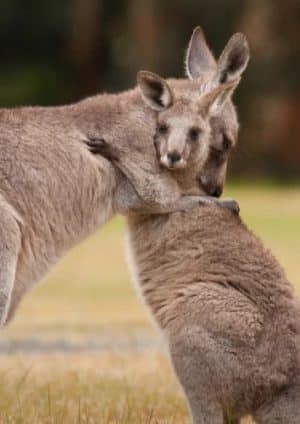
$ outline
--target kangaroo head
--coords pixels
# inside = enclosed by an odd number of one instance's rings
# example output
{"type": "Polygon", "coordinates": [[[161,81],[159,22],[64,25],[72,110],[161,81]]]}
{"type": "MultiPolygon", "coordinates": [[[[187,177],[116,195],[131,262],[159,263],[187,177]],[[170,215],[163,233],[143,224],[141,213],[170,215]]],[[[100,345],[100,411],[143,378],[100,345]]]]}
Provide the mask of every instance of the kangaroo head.
{"type": "Polygon", "coordinates": [[[207,194],[219,197],[222,193],[225,181],[227,168],[227,164],[230,154],[237,140],[239,126],[236,111],[231,100],[231,97],[240,80],[242,73],[246,68],[250,57],[248,44],[244,35],[240,33],[234,34],[228,42],[218,60],[216,61],[207,44],[202,29],[198,26],[193,32],[186,55],[186,69],[188,77],[192,80],[199,80],[202,87],[206,90],[211,90],[212,87],[216,87],[225,82],[236,81],[233,88],[224,99],[222,106],[215,109],[210,118],[211,133],[210,150],[208,158],[204,166],[199,175],[199,182],[207,194]]]}
{"type": "Polygon", "coordinates": [[[198,26],[193,33],[188,48],[186,58],[186,70],[191,86],[178,87],[174,81],[169,83],[157,75],[142,71],[138,74],[138,84],[145,102],[153,109],[158,112],[157,120],[158,124],[154,140],[158,158],[162,166],[173,171],[180,171],[182,182],[184,178],[184,169],[189,168],[186,178],[191,178],[191,168],[198,171],[197,179],[201,187],[207,194],[219,197],[222,192],[226,176],[227,164],[231,151],[237,140],[238,130],[238,123],[237,114],[231,99],[233,92],[240,82],[241,76],[249,61],[249,50],[245,35],[238,33],[233,35],[228,42],[217,62],[207,45],[202,29],[198,26]]]}
{"type": "Polygon", "coordinates": [[[157,122],[157,128],[154,141],[158,158],[162,166],[171,170],[182,170],[193,165],[198,167],[206,161],[209,153],[209,144],[211,137],[211,129],[209,121],[215,110],[224,102],[224,98],[228,96],[228,92],[232,91],[236,82],[232,81],[221,84],[202,94],[198,93],[186,95],[183,93],[179,94],[171,89],[168,83],[164,79],[157,75],[146,71],[141,71],[138,75],[138,83],[145,101],[152,109],[158,111],[157,122]]]}

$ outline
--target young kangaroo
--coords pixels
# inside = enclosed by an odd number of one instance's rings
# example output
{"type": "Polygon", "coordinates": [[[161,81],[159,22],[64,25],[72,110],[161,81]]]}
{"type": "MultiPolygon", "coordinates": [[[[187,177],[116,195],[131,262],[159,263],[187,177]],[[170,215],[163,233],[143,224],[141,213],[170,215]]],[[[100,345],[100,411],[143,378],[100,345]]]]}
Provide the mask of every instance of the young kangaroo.
{"type": "MultiPolygon", "coordinates": [[[[196,197],[185,196],[169,171],[160,173],[154,157],[153,136],[155,132],[157,110],[150,109],[141,95],[141,91],[137,88],[120,94],[96,96],[70,106],[45,108],[33,107],[0,110],[0,221],[0,326],[12,317],[18,304],[28,289],[44,276],[57,261],[73,246],[111,218],[115,212],[142,209],[151,212],[166,212],[194,206],[199,203],[196,197]],[[91,157],[83,142],[102,139],[116,142],[131,152],[132,168],[141,183],[133,188],[125,177],[105,160],[91,157]],[[140,153],[135,159],[136,152],[140,153]]],[[[200,89],[201,81],[171,81],[174,92],[185,92],[187,96],[200,89]]],[[[203,74],[209,75],[201,56],[201,39],[197,48],[192,55],[200,70],[203,62],[203,74]]],[[[168,101],[163,91],[158,91],[153,87],[156,103],[163,107],[168,101]]],[[[228,60],[227,67],[232,68],[228,60]]]]}
{"type": "Polygon", "coordinates": [[[125,143],[117,145],[115,141],[110,139],[92,140],[87,143],[92,151],[117,162],[119,154],[122,158],[117,166],[126,176],[143,199],[143,207],[147,198],[156,198],[156,185],[149,185],[149,174],[171,175],[163,171],[167,169],[176,172],[176,180],[187,181],[186,188],[182,183],[181,188],[185,194],[199,192],[199,182],[207,194],[217,197],[221,195],[226,173],[227,162],[231,149],[237,141],[238,123],[237,116],[231,97],[249,61],[249,48],[244,35],[239,33],[232,36],[217,63],[208,47],[201,28],[197,27],[194,31],[189,44],[186,61],[187,73],[191,79],[188,90],[186,80],[164,80],[157,75],[149,72],[141,71],[138,75],[138,84],[145,102],[153,111],[157,111],[157,128],[154,136],[156,152],[160,159],[161,170],[151,161],[143,177],[140,172],[140,166],[132,155],[134,148],[125,143]],[[209,146],[211,160],[204,168],[205,174],[195,176],[195,170],[199,168],[205,157],[205,149],[209,146]],[[218,166],[218,178],[213,170],[218,166]],[[208,131],[210,135],[210,143],[206,140],[208,131]],[[210,120],[203,123],[203,118],[210,120]],[[187,167],[187,160],[192,166],[187,167]],[[146,189],[148,194],[142,192],[146,189]],[[154,194],[150,195],[153,188],[154,194]],[[205,101],[207,106],[203,107],[205,101]]]}
{"type": "MultiPolygon", "coordinates": [[[[224,209],[213,205],[165,215],[128,214],[129,239],[134,270],[144,299],[166,337],[173,366],[188,400],[194,423],[205,424],[238,423],[244,415],[251,414],[258,424],[297,424],[300,419],[300,306],[281,266],[255,235],[248,230],[239,217],[224,209]]],[[[172,171],[178,183],[186,192],[189,185],[194,189],[190,168],[196,167],[191,154],[184,165],[172,171]]],[[[223,178],[223,163],[216,163],[213,151],[203,169],[194,169],[194,175],[212,169],[223,178]]],[[[114,164],[126,172],[127,160],[121,152],[114,164]]],[[[158,158],[165,166],[166,160],[163,152],[158,158]]],[[[168,135],[172,136],[172,125],[168,135]]]]}

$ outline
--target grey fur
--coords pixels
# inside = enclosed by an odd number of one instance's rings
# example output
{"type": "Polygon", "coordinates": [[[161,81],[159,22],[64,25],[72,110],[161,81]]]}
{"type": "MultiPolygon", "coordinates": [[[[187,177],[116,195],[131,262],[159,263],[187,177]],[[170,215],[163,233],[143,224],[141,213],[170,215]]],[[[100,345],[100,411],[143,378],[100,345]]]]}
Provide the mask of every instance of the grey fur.
{"type": "Polygon", "coordinates": [[[238,420],[245,415],[252,414],[257,423],[271,424],[299,423],[300,414],[300,308],[284,272],[274,257],[246,227],[239,218],[228,211],[212,206],[159,217],[140,217],[131,215],[128,220],[130,242],[135,272],[144,299],[167,339],[171,358],[176,373],[188,399],[194,423],[223,424],[226,416],[238,420]]]}
{"type": "Polygon", "coordinates": [[[18,303],[28,289],[45,275],[49,270],[69,249],[111,218],[115,212],[137,209],[144,205],[147,210],[155,210],[159,212],[179,209],[174,205],[181,196],[176,183],[170,175],[156,175],[151,161],[154,151],[152,140],[156,125],[156,115],[145,105],[138,88],[118,95],[108,95],[96,96],[73,105],[54,108],[27,107],[11,110],[1,109],[0,114],[0,213],[2,230],[0,253],[0,323],[6,322],[7,311],[10,319],[18,303]],[[84,145],[87,140],[101,137],[109,141],[113,140],[143,152],[143,162],[139,164],[140,176],[147,175],[152,188],[157,188],[150,199],[140,197],[147,196],[147,189],[139,193],[134,190],[120,172],[116,172],[106,159],[92,157],[84,145]],[[154,173],[148,174],[149,166],[154,173]]]}
{"type": "MultiPolygon", "coordinates": [[[[188,208],[197,205],[200,198],[185,196],[170,172],[160,170],[155,160],[153,138],[155,132],[157,111],[151,110],[145,103],[138,88],[120,94],[96,96],[70,106],[44,108],[30,107],[0,110],[0,216],[2,232],[0,250],[0,325],[11,318],[18,304],[28,289],[43,277],[71,247],[86,237],[112,217],[114,213],[142,209],[156,213],[188,208]],[[142,157],[131,155],[133,165],[132,172],[139,175],[134,189],[121,172],[116,170],[106,159],[93,157],[87,150],[84,143],[103,138],[108,142],[116,142],[128,151],[142,153],[142,157]]],[[[177,96],[200,93],[203,81],[178,80],[168,82],[177,96]]],[[[233,106],[228,102],[227,109],[233,106]]],[[[231,114],[235,120],[234,109],[231,114]]]]}
{"type": "MultiPolygon", "coordinates": [[[[250,56],[248,43],[245,36],[240,33],[236,33],[230,38],[218,60],[215,59],[206,42],[202,27],[196,27],[193,32],[186,55],[186,73],[191,80],[198,79],[202,80],[202,90],[208,90],[217,86],[221,83],[233,81],[238,81],[248,64],[250,56]]],[[[235,88],[234,84],[232,91],[227,92],[223,98],[221,103],[226,103],[226,108],[221,109],[219,104],[219,113],[215,113],[214,117],[211,121],[212,133],[213,133],[211,141],[212,153],[207,165],[199,177],[201,181],[203,189],[210,195],[221,195],[226,175],[229,154],[236,141],[237,136],[238,126],[236,115],[230,108],[231,102],[228,102],[235,88]]]]}
{"type": "MultiPolygon", "coordinates": [[[[297,424],[300,419],[300,306],[292,287],[279,263],[254,234],[248,230],[239,217],[226,210],[210,204],[210,206],[160,216],[129,214],[128,225],[133,269],[142,295],[157,323],[166,337],[173,366],[189,402],[194,424],[215,424],[238,422],[243,416],[251,414],[258,424],[297,424]]],[[[185,192],[198,189],[190,173],[200,172],[203,176],[203,169],[195,168],[189,156],[185,167],[179,172],[174,171],[174,177],[185,192]]],[[[223,163],[214,159],[214,151],[204,167],[224,179],[223,163]]],[[[126,155],[121,154],[117,165],[126,168],[126,155]]],[[[211,131],[218,138],[222,129],[216,125],[211,131]]],[[[225,142],[222,136],[221,146],[225,142]]]]}

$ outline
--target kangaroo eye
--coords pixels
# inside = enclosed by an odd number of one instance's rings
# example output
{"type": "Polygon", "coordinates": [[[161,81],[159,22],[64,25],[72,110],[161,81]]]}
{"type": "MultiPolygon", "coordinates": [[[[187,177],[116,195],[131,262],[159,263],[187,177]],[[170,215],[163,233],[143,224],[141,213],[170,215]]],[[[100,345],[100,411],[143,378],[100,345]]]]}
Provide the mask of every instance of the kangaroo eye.
{"type": "Polygon", "coordinates": [[[197,141],[199,137],[200,133],[201,132],[199,128],[195,127],[194,127],[189,130],[189,137],[191,141],[197,141]]]}
{"type": "Polygon", "coordinates": [[[230,140],[226,134],[224,134],[223,137],[223,147],[224,151],[228,151],[232,146],[232,141],[230,140]]]}
{"type": "Polygon", "coordinates": [[[168,131],[168,126],[166,124],[162,123],[163,124],[158,124],[158,129],[157,127],[159,134],[163,135],[167,133],[168,131]]]}

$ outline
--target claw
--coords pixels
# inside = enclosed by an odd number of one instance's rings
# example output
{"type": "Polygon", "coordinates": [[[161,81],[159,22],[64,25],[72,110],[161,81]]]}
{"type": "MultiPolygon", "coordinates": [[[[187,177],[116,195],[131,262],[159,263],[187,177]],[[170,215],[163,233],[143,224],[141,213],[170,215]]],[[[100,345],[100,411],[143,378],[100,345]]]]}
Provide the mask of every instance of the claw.
{"type": "Polygon", "coordinates": [[[86,143],[92,153],[101,153],[103,149],[103,148],[107,146],[107,144],[104,139],[97,139],[93,138],[88,140],[87,139],[86,143]]]}
{"type": "Polygon", "coordinates": [[[118,149],[108,144],[104,139],[91,138],[86,141],[85,142],[88,147],[88,149],[91,153],[96,155],[100,155],[107,159],[111,161],[118,161],[119,157],[119,153],[118,149]]]}

